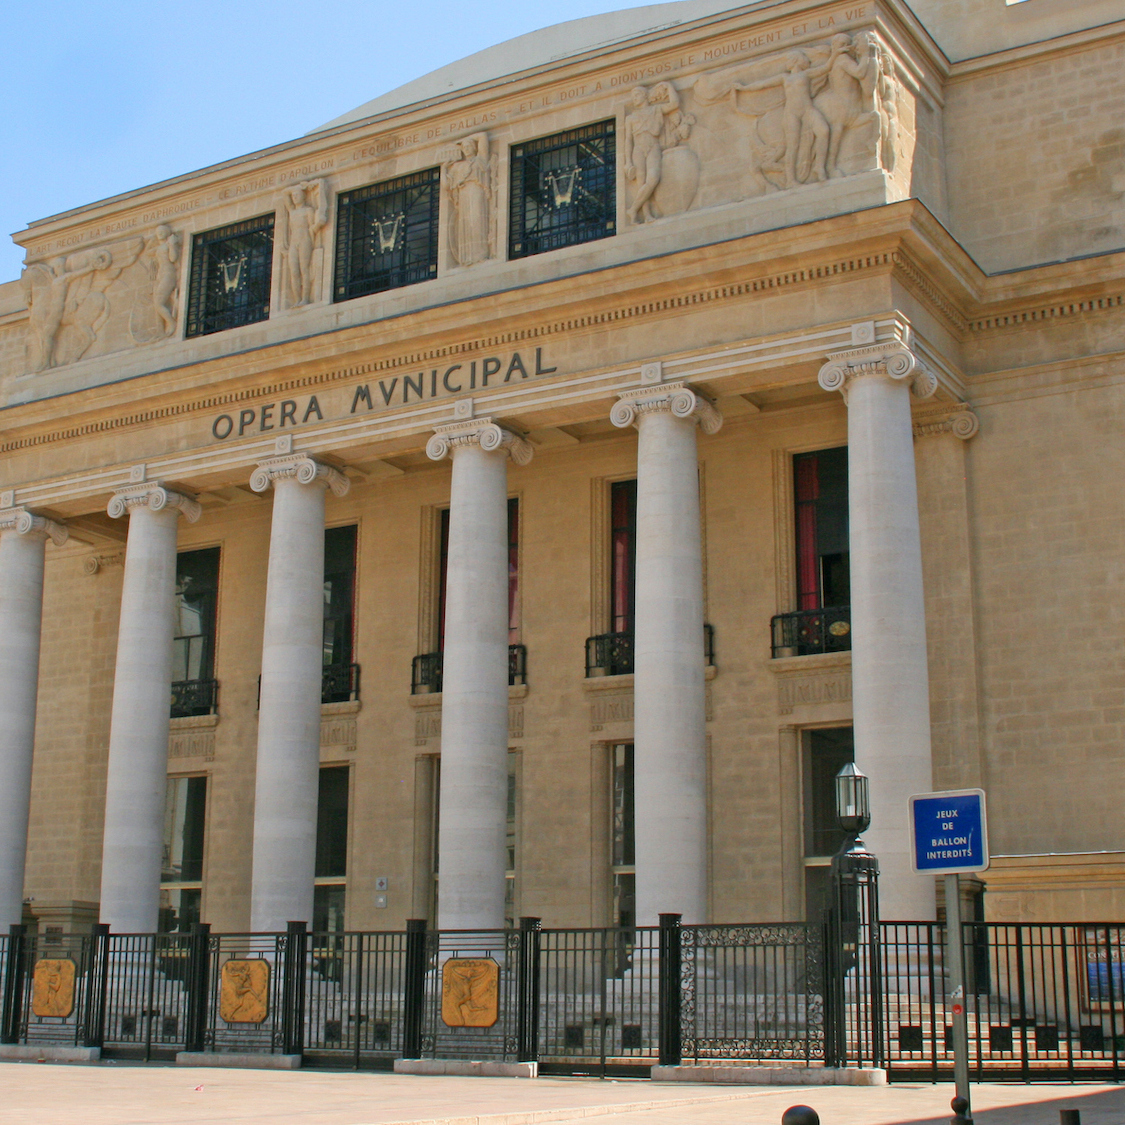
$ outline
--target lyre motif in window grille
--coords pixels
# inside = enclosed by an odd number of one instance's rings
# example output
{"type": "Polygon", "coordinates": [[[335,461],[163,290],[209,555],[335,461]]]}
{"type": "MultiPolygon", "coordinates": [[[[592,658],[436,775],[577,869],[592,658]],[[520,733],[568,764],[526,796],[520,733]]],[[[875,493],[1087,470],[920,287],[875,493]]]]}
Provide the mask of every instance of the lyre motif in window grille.
{"type": "Polygon", "coordinates": [[[219,264],[225,293],[238,290],[243,284],[243,271],[248,259],[246,253],[237,256],[221,260],[219,264]]]}
{"type": "Polygon", "coordinates": [[[372,226],[376,237],[379,253],[391,253],[398,247],[405,222],[405,213],[401,211],[390,218],[372,218],[372,226]]]}
{"type": "Polygon", "coordinates": [[[550,189],[554,209],[573,203],[575,191],[579,184],[582,170],[578,164],[567,168],[550,171],[545,173],[544,178],[550,189]]]}

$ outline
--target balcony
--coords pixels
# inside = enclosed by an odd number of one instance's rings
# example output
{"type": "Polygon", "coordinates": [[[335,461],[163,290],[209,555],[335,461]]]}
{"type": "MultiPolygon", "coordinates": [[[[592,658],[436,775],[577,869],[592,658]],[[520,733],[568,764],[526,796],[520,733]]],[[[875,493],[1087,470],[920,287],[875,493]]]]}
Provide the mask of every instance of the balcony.
{"type": "Polygon", "coordinates": [[[321,703],[325,704],[359,700],[360,691],[360,664],[334,664],[323,667],[321,703]]]}
{"type": "MultiPolygon", "coordinates": [[[[632,632],[616,632],[589,637],[586,642],[586,678],[632,674],[634,670],[634,640],[632,632]]],[[[714,666],[714,629],[712,625],[704,624],[705,667],[714,666]]]]}
{"type": "Polygon", "coordinates": [[[776,615],[771,620],[772,642],[772,657],[776,658],[848,651],[851,647],[850,606],[838,606],[776,615]]]}
{"type": "MultiPolygon", "coordinates": [[[[412,678],[411,695],[440,693],[442,689],[442,677],[443,655],[440,651],[416,656],[412,660],[412,678]]],[[[525,644],[509,645],[508,654],[508,685],[513,686],[526,684],[526,672],[527,650],[525,644]]]]}
{"type": "Polygon", "coordinates": [[[217,709],[218,681],[213,679],[174,682],[171,686],[171,699],[170,714],[171,718],[182,718],[215,714],[217,709]]]}

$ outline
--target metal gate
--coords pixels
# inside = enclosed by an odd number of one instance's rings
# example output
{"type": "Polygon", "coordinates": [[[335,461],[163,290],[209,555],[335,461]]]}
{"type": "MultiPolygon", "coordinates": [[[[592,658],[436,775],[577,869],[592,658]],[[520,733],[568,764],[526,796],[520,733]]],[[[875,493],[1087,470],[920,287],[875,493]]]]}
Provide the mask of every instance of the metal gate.
{"type": "MultiPolygon", "coordinates": [[[[965,924],[966,1008],[971,1076],[976,1080],[1050,1081],[1084,1079],[1119,1081],[1125,1074],[1125,926],[1118,924],[1010,924],[974,922],[965,924]]],[[[883,926],[884,977],[886,993],[887,1067],[893,1079],[934,1081],[950,1076],[953,1066],[952,1029],[947,1019],[943,964],[946,933],[944,927],[928,923],[888,923],[883,926]]]]}

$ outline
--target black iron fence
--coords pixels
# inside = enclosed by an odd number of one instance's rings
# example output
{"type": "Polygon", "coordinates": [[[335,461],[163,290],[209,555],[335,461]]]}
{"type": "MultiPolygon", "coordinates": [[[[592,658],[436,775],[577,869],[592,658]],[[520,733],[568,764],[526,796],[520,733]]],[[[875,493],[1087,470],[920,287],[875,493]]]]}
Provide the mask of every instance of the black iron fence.
{"type": "MultiPolygon", "coordinates": [[[[634,635],[632,631],[601,634],[586,639],[586,678],[594,677],[632,674],[634,670],[634,635]]],[[[714,627],[710,624],[704,624],[704,664],[709,667],[715,664],[715,650],[714,627]]]]}
{"type": "MultiPolygon", "coordinates": [[[[887,1067],[893,1080],[935,1080],[951,1076],[953,1063],[944,971],[945,930],[935,923],[880,923],[861,870],[829,924],[681,926],[676,916],[663,916],[661,927],[544,930],[534,918],[509,931],[435,932],[412,922],[406,932],[326,933],[214,934],[200,924],[190,934],[118,935],[98,926],[91,935],[28,934],[19,926],[0,940],[0,1042],[100,1047],[108,1057],[170,1058],[180,1051],[300,1054],[309,1063],[388,1069],[400,1056],[538,1061],[543,1072],[645,1074],[654,1063],[734,1062],[887,1067]]],[[[1125,1062],[1125,924],[967,924],[965,928],[966,1001],[972,1074],[983,1080],[1120,1080],[1125,1062]]]]}
{"type": "Polygon", "coordinates": [[[219,683],[214,679],[173,682],[171,686],[171,707],[170,714],[172,718],[210,715],[217,711],[219,683]]]}

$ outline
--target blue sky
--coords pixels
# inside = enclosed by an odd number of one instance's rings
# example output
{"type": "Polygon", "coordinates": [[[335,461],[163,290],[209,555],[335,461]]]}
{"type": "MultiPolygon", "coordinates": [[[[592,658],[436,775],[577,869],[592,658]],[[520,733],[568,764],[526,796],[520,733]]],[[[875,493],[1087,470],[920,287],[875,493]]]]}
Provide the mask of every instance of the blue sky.
{"type": "Polygon", "coordinates": [[[7,237],[37,219],[293,138],[413,78],[492,44],[566,19],[643,5],[625,0],[570,0],[564,5],[533,0],[492,0],[488,3],[418,0],[400,4],[381,0],[224,0],[0,0],[0,41],[6,45],[0,79],[0,283],[20,277],[23,251],[7,237]]]}

